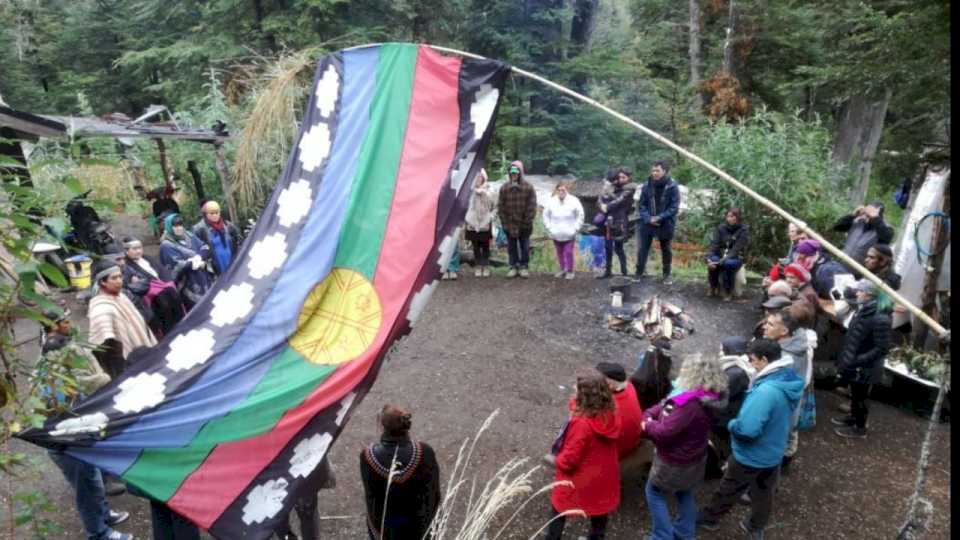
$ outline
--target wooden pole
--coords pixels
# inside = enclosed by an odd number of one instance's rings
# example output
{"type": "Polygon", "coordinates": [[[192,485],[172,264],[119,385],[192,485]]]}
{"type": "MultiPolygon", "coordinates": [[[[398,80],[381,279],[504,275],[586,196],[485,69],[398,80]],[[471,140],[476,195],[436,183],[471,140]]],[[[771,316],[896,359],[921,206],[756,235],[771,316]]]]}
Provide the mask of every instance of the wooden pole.
{"type": "Polygon", "coordinates": [[[172,182],[172,176],[171,169],[168,162],[165,143],[160,137],[155,139],[157,145],[160,159],[160,163],[164,180],[165,186],[170,186],[172,182]]]}
{"type": "MultiPolygon", "coordinates": [[[[812,229],[804,222],[702,158],[659,134],[624,115],[590,98],[530,72],[511,66],[512,73],[531,79],[601,110],[638,130],[704,168],[788,221],[793,223],[811,238],[816,240],[828,251],[849,267],[873,283],[932,329],[942,338],[949,339],[950,332],[918,307],[911,303],[862,265],[848,256],[812,229]]],[[[477,59],[487,59],[478,55],[454,49],[431,45],[426,45],[436,50],[477,59]]]]}
{"type": "Polygon", "coordinates": [[[237,221],[238,217],[236,204],[233,192],[229,179],[229,173],[226,160],[225,152],[221,142],[214,143],[216,159],[216,169],[220,180],[226,203],[230,221],[239,226],[237,221]]]}

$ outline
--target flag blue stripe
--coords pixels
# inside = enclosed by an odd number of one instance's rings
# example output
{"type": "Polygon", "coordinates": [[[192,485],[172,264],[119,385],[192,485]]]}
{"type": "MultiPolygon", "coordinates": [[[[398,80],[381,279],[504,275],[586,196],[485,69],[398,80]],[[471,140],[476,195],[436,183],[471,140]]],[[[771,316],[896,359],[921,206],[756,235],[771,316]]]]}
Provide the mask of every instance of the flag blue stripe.
{"type": "Polygon", "coordinates": [[[139,454],[139,449],[183,446],[189,443],[204,423],[227,413],[248,394],[271,364],[271,357],[275,356],[295,329],[298,315],[306,296],[331,270],[356,168],[358,154],[368,127],[368,112],[375,88],[379,51],[377,47],[344,52],[342,100],[337,134],[319,191],[300,237],[284,267],[286,271],[279,278],[271,294],[232,346],[215,360],[188,389],[154,411],[143,415],[120,433],[87,449],[73,449],[70,453],[82,459],[96,463],[115,474],[122,474],[139,454]]]}

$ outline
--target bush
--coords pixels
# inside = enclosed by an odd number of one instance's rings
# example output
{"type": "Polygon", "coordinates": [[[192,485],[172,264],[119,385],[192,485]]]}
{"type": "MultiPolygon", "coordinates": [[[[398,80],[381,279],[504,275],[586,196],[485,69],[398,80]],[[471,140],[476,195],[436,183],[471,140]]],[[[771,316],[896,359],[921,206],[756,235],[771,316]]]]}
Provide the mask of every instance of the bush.
{"type": "MultiPolygon", "coordinates": [[[[724,122],[715,124],[704,132],[704,138],[692,148],[695,153],[798,218],[832,242],[839,238],[830,228],[837,218],[850,211],[850,203],[841,194],[846,193],[852,180],[846,172],[836,170],[830,163],[830,134],[818,121],[806,122],[795,116],[785,117],[763,110],[744,122],[733,124],[724,122]]],[[[678,166],[674,176],[692,188],[711,188],[717,190],[718,196],[708,203],[704,212],[686,215],[681,233],[690,241],[708,243],[714,229],[722,220],[726,209],[734,205],[742,209],[745,223],[750,226],[752,240],[747,256],[747,263],[765,268],[786,252],[788,244],[785,221],[758,202],[691,162],[684,162],[678,166]]]]}

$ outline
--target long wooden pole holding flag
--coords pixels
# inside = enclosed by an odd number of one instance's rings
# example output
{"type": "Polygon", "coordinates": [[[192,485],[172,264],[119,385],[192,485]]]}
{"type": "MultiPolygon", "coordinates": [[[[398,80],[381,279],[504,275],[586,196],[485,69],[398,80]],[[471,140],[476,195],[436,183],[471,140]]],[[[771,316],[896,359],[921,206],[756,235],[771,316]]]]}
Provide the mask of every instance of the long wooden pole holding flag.
{"type": "MultiPolygon", "coordinates": [[[[598,109],[633,127],[703,167],[769,209],[795,225],[810,237],[816,240],[832,254],[848,266],[868,279],[932,329],[942,338],[949,341],[950,331],[890,287],[877,276],[821,236],[804,222],[707,161],[656,132],[628,117],[588,97],[533,73],[511,66],[511,71],[516,74],[536,81],[598,109]]],[[[480,55],[441,46],[427,45],[435,50],[477,59],[486,59],[480,55]]]]}

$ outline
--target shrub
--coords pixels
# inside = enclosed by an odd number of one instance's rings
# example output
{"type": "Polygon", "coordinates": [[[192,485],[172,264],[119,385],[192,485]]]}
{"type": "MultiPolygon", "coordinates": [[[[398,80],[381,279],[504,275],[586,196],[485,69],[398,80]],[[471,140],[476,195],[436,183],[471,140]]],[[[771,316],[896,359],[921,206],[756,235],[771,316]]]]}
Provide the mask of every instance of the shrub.
{"type": "MultiPolygon", "coordinates": [[[[850,210],[850,203],[840,194],[847,193],[852,178],[844,171],[835,169],[830,162],[830,134],[818,121],[808,122],[794,116],[784,117],[762,109],[758,114],[741,123],[718,122],[704,132],[703,138],[693,146],[694,153],[718,167],[799,219],[832,242],[839,237],[829,229],[836,220],[850,210]]],[[[709,243],[713,230],[722,220],[726,208],[736,206],[743,210],[744,222],[750,226],[752,239],[747,258],[748,264],[768,266],[787,251],[786,224],[782,218],[742,192],[691,162],[683,162],[677,168],[675,177],[692,188],[711,188],[717,190],[718,196],[707,202],[705,211],[684,216],[681,234],[691,241],[709,243]]]]}

